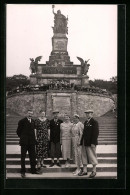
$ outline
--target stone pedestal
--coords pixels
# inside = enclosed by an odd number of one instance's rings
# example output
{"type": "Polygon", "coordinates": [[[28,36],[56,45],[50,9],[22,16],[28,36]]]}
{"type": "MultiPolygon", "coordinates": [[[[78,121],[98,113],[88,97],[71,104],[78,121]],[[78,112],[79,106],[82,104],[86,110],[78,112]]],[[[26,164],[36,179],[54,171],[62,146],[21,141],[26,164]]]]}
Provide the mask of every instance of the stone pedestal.
{"type": "Polygon", "coordinates": [[[73,62],[70,61],[70,58],[68,54],[67,49],[68,39],[65,34],[59,33],[55,33],[53,37],[52,38],[52,51],[49,57],[49,61],[45,62],[48,64],[46,65],[53,66],[57,66],[61,65],[59,66],[73,65],[73,62]]]}
{"type": "Polygon", "coordinates": [[[30,77],[30,84],[32,85],[36,85],[37,84],[37,80],[36,75],[31,74],[30,77]]]}
{"type": "Polygon", "coordinates": [[[85,76],[82,76],[82,86],[89,86],[89,77],[87,75],[83,75],[85,76]]]}
{"type": "Polygon", "coordinates": [[[57,35],[53,36],[52,41],[52,51],[60,51],[67,52],[67,50],[68,38],[64,35],[60,34],[56,34],[58,35],[56,36],[57,35]]]}

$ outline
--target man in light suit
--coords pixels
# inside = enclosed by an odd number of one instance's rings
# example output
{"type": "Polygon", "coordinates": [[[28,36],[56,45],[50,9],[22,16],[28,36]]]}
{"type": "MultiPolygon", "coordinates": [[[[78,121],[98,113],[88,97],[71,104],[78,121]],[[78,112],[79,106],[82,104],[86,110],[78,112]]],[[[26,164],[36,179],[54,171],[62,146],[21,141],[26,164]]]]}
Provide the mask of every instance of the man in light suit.
{"type": "Polygon", "coordinates": [[[18,123],[17,134],[20,139],[21,153],[21,176],[23,179],[26,175],[25,174],[26,171],[25,166],[25,161],[27,150],[29,154],[30,163],[31,167],[31,173],[34,174],[39,174],[35,167],[36,165],[36,160],[35,147],[36,143],[35,134],[35,124],[33,119],[32,118],[33,112],[32,110],[28,110],[27,115],[25,118],[21,119],[18,123]]]}
{"type": "Polygon", "coordinates": [[[60,125],[63,121],[59,119],[58,118],[59,111],[53,111],[53,117],[54,117],[50,122],[50,135],[51,151],[51,157],[52,161],[50,165],[50,167],[53,167],[54,165],[54,159],[56,156],[57,160],[57,166],[61,167],[59,166],[61,166],[59,160],[61,153],[60,137],[60,125]]]}
{"type": "Polygon", "coordinates": [[[88,164],[92,164],[93,166],[92,172],[89,177],[92,178],[96,176],[96,165],[98,164],[96,150],[96,146],[98,143],[97,138],[98,140],[99,130],[98,123],[93,117],[93,112],[92,110],[88,110],[84,113],[86,113],[86,117],[87,119],[84,124],[84,128],[83,133],[80,144],[82,145],[82,155],[83,171],[78,174],[80,176],[87,175],[87,166],[88,164]]]}

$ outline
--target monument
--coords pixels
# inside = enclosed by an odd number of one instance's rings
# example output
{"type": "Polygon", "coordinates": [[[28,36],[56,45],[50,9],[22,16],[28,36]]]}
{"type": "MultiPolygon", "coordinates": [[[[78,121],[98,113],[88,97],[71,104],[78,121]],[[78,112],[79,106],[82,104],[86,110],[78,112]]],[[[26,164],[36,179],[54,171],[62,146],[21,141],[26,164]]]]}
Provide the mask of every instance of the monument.
{"type": "Polygon", "coordinates": [[[50,84],[52,81],[57,80],[67,80],[67,82],[82,86],[90,85],[89,84],[89,78],[87,74],[89,66],[90,66],[88,63],[81,58],[78,57],[81,63],[80,65],[74,64],[70,61],[70,57],[67,50],[68,38],[67,39],[68,29],[67,25],[68,23],[68,15],[67,17],[62,14],[60,10],[58,10],[56,14],[54,10],[54,4],[52,7],[52,12],[54,15],[54,26],[52,27],[53,31],[52,44],[52,50],[50,54],[49,59],[46,63],[47,64],[40,64],[37,62],[41,60],[40,56],[34,61],[34,59],[29,59],[31,60],[30,69],[31,67],[30,83],[35,85],[36,84],[50,84]]]}
{"type": "Polygon", "coordinates": [[[34,116],[38,116],[40,111],[40,110],[44,110],[49,118],[52,118],[52,113],[54,109],[59,110],[61,117],[67,112],[71,117],[77,112],[81,117],[85,117],[84,111],[88,109],[93,109],[95,116],[100,116],[104,114],[110,110],[113,105],[113,101],[109,95],[104,95],[100,93],[94,92],[89,88],[89,81],[88,72],[90,64],[88,63],[89,59],[85,61],[81,57],[77,57],[81,64],[73,64],[70,59],[67,49],[68,40],[67,36],[68,32],[68,15],[67,17],[62,14],[60,10],[57,11],[57,14],[54,10],[54,4],[52,7],[52,13],[54,16],[54,25],[52,28],[53,32],[52,43],[52,50],[50,54],[49,59],[45,64],[40,64],[39,62],[43,56],[39,56],[35,58],[30,58],[30,68],[31,72],[30,77],[30,85],[32,88],[38,86],[37,90],[22,91],[22,92],[11,95],[13,96],[8,96],[7,105],[10,109],[23,116],[28,109],[32,108],[34,111],[34,116]],[[60,87],[53,87],[54,82],[58,86],[58,82],[61,84],[65,85],[66,82],[70,86],[75,86],[68,89],[64,86],[60,91],[59,88],[60,87]],[[82,90],[78,91],[78,85],[80,89],[87,88],[90,90],[87,91],[82,90]],[[40,90],[41,85],[44,87],[49,86],[50,88],[40,90]]]}

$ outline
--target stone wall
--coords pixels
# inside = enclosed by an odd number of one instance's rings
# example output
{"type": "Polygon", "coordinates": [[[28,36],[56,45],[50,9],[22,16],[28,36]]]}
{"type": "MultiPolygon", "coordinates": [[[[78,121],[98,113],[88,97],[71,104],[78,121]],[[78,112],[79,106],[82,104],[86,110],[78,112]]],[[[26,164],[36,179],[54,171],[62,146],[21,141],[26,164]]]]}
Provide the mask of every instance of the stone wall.
{"type": "Polygon", "coordinates": [[[80,92],[77,96],[77,100],[78,104],[77,105],[78,114],[83,117],[84,115],[85,117],[84,111],[90,109],[92,109],[94,112],[94,116],[100,116],[104,114],[110,110],[111,109],[112,109],[113,104],[113,100],[108,97],[107,97],[100,95],[93,94],[93,95],[88,93],[86,96],[86,93],[82,93],[80,92]]]}
{"type": "Polygon", "coordinates": [[[68,112],[71,116],[75,113],[79,113],[80,117],[84,117],[85,116],[84,111],[88,109],[93,109],[94,111],[94,116],[100,116],[112,109],[113,104],[113,100],[109,97],[104,95],[88,93],[87,92],[63,91],[56,91],[58,92],[52,91],[48,91],[47,93],[45,92],[29,92],[25,94],[16,94],[7,98],[7,102],[6,104],[7,108],[9,108],[13,111],[23,116],[26,114],[27,110],[31,108],[32,109],[34,110],[34,116],[38,116],[38,114],[40,110],[44,110],[47,114],[48,118],[52,116],[52,111],[57,108],[58,108],[62,116],[64,112],[68,112]]]}
{"type": "Polygon", "coordinates": [[[28,109],[33,109],[34,113],[34,116],[38,116],[38,112],[39,114],[40,110],[42,110],[46,111],[46,93],[41,93],[37,94],[27,93],[29,94],[25,93],[27,94],[15,95],[8,98],[7,99],[6,103],[6,107],[9,108],[15,112],[20,114],[22,116],[26,115],[28,109]]]}

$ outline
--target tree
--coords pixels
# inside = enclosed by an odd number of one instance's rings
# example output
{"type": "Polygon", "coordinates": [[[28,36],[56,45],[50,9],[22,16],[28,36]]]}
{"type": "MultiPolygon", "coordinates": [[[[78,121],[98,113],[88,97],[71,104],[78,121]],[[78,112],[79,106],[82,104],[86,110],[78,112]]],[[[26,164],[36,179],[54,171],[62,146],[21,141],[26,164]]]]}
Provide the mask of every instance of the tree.
{"type": "Polygon", "coordinates": [[[15,75],[11,77],[6,77],[6,91],[10,91],[19,86],[24,86],[29,85],[30,82],[27,76],[21,74],[19,75],[15,75]]]}
{"type": "Polygon", "coordinates": [[[93,81],[91,80],[89,81],[91,88],[92,86],[97,87],[103,89],[105,89],[109,92],[113,94],[117,94],[117,77],[113,77],[109,80],[111,81],[103,81],[105,80],[96,79],[93,81]]]}

